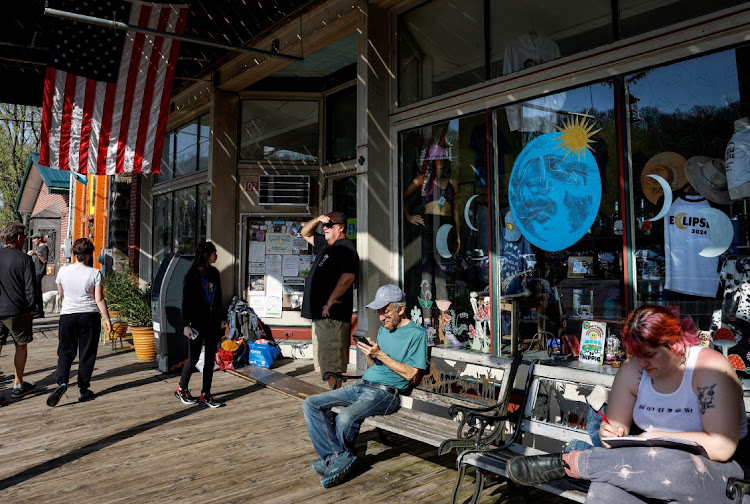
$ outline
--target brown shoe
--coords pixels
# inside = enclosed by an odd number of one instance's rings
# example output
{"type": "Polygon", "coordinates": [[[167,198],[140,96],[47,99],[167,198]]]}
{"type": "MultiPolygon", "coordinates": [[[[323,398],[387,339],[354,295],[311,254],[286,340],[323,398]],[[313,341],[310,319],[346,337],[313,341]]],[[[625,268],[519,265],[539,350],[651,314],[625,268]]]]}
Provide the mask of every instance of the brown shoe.
{"type": "Polygon", "coordinates": [[[546,454],[548,455],[524,456],[519,456],[511,458],[507,463],[506,470],[509,478],[515,483],[522,486],[537,486],[552,481],[563,478],[566,474],[565,469],[566,465],[562,458],[561,454],[546,454]]]}

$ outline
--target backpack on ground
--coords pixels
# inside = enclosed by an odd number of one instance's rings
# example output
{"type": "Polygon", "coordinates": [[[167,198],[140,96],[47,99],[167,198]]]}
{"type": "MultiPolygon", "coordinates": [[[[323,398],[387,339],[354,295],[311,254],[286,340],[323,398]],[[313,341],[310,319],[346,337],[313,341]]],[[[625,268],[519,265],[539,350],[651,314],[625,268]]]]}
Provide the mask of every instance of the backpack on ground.
{"type": "Polygon", "coordinates": [[[228,339],[238,339],[240,338],[246,342],[251,342],[260,339],[268,340],[276,344],[270,330],[261,320],[247,302],[235,296],[230,304],[228,309],[227,320],[230,330],[228,339]]]}

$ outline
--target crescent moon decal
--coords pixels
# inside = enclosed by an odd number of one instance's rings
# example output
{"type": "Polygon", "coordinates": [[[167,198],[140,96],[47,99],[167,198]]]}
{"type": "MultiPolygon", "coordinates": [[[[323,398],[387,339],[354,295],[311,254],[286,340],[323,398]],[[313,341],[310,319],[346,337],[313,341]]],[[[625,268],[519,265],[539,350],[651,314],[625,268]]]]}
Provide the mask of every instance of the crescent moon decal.
{"type": "Polygon", "coordinates": [[[704,257],[717,257],[727,250],[731,244],[734,232],[731,221],[725,213],[715,208],[705,208],[700,210],[706,219],[709,225],[709,244],[698,254],[704,257]]]}
{"type": "Polygon", "coordinates": [[[675,217],[675,225],[680,229],[686,229],[684,225],[682,223],[682,219],[688,214],[683,212],[678,214],[675,217]]]}
{"type": "Polygon", "coordinates": [[[436,249],[441,256],[445,258],[449,258],[453,256],[452,255],[449,250],[447,241],[449,232],[454,226],[450,224],[443,224],[438,230],[435,236],[436,245],[436,249]]]}
{"type": "Polygon", "coordinates": [[[671,187],[669,183],[662,177],[658,175],[650,174],[649,173],[648,177],[652,178],[658,182],[662,188],[664,195],[664,200],[663,205],[660,211],[657,215],[652,218],[648,220],[653,222],[662,218],[667,214],[672,204],[673,198],[671,187]]]}
{"type": "Polygon", "coordinates": [[[465,205],[464,212],[464,218],[466,223],[468,227],[474,231],[478,231],[478,227],[477,229],[470,220],[469,218],[469,214],[470,206],[472,202],[478,195],[472,195],[468,200],[465,205]]]}

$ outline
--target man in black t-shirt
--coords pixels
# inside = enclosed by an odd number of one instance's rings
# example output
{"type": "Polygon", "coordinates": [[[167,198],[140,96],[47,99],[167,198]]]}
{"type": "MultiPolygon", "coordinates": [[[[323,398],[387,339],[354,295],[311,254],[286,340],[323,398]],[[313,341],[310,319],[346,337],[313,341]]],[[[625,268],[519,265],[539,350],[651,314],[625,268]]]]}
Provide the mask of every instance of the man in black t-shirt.
{"type": "Polygon", "coordinates": [[[46,267],[48,260],[49,251],[47,246],[43,240],[43,233],[36,231],[31,237],[33,245],[29,253],[33,260],[35,269],[35,295],[34,318],[40,318],[44,317],[44,306],[42,296],[42,281],[46,273],[46,267]]]}
{"type": "MultiPolygon", "coordinates": [[[[327,372],[342,373],[346,372],[350,342],[351,322],[353,307],[353,284],[358,271],[358,256],[353,242],[346,237],[346,216],[340,212],[333,212],[327,215],[321,215],[307,222],[300,231],[304,239],[313,246],[315,257],[306,280],[301,314],[305,318],[312,320],[313,356],[315,370],[323,375],[327,372]],[[324,236],[316,232],[319,223],[324,227],[324,236]]],[[[329,387],[333,389],[336,382],[335,378],[328,378],[329,387]]]]}

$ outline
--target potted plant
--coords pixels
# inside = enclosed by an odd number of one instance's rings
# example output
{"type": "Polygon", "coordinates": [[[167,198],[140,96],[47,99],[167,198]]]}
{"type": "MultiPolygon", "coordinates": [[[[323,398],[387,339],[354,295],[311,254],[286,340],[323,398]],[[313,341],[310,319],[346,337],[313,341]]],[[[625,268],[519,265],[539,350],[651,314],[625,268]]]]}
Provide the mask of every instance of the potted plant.
{"type": "MultiPolygon", "coordinates": [[[[117,277],[110,280],[113,287],[112,299],[113,305],[119,314],[120,318],[125,320],[129,323],[136,354],[139,360],[150,361],[155,359],[155,347],[151,303],[151,286],[141,290],[137,276],[128,269],[110,276],[117,277]]],[[[110,288],[104,293],[106,298],[110,288]]]]}
{"type": "Polygon", "coordinates": [[[104,295],[112,322],[113,328],[116,334],[113,338],[119,337],[121,339],[126,333],[128,326],[128,322],[120,313],[120,306],[127,297],[131,295],[132,289],[132,273],[129,267],[115,271],[111,271],[104,276],[104,295]]]}

